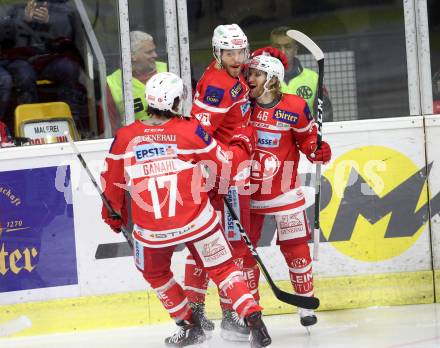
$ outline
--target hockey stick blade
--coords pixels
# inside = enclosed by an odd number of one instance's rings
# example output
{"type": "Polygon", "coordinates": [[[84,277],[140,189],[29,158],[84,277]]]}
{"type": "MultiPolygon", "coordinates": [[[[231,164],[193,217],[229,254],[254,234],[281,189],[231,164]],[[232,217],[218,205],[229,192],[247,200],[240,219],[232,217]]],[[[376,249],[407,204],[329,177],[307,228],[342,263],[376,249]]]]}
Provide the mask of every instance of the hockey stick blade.
{"type": "Polygon", "coordinates": [[[95,259],[98,260],[114,258],[123,257],[133,257],[133,252],[128,241],[125,242],[99,244],[95,253],[95,259]]]}
{"type": "Polygon", "coordinates": [[[308,37],[308,36],[301,32],[296,30],[288,30],[287,33],[288,36],[305,47],[305,48],[309,50],[317,61],[324,59],[324,54],[323,52],[315,42],[308,37]]]}
{"type": "Polygon", "coordinates": [[[276,298],[282,302],[287,303],[291,305],[307,309],[316,309],[319,307],[320,303],[319,299],[315,297],[307,297],[294,294],[288,293],[278,288],[275,288],[274,291],[276,298]]]}
{"type": "Polygon", "coordinates": [[[289,293],[282,290],[276,286],[269,274],[261,259],[254,249],[250,249],[257,262],[260,267],[262,273],[272,290],[276,298],[282,302],[295,306],[307,309],[316,309],[319,307],[320,303],[319,299],[315,297],[307,297],[289,293]]]}

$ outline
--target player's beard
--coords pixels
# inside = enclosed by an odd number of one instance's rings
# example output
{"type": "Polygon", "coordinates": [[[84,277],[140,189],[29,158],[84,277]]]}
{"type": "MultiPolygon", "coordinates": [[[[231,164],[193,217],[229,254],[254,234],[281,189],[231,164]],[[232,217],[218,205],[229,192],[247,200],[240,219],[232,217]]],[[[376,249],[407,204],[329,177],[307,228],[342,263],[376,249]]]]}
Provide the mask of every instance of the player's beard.
{"type": "Polygon", "coordinates": [[[240,65],[237,67],[231,65],[225,68],[229,75],[231,75],[233,77],[238,77],[240,74],[242,70],[242,65],[240,65]]]}

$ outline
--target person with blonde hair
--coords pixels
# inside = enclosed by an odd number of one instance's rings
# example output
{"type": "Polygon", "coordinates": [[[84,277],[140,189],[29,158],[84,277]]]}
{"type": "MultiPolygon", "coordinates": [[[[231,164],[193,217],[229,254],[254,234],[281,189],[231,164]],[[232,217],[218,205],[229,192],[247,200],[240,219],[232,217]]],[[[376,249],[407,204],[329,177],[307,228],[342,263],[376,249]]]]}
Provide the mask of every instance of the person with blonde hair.
{"type": "MultiPolygon", "coordinates": [[[[277,227],[277,243],[288,267],[290,279],[294,290],[299,296],[314,296],[312,263],[308,244],[311,234],[305,211],[305,197],[301,189],[297,171],[301,152],[313,163],[325,163],[331,160],[331,149],[328,143],[324,141],[318,146],[317,127],[306,101],[299,96],[281,92],[285,68],[279,59],[265,54],[252,57],[249,65],[248,82],[250,89],[250,96],[254,102],[251,122],[257,131],[257,145],[254,153],[251,175],[251,228],[249,232],[252,243],[256,247],[261,236],[265,216],[274,216],[277,227]]],[[[247,256],[244,261],[244,267],[254,269],[254,282],[248,283],[255,299],[259,301],[258,285],[260,273],[254,258],[247,256]]],[[[299,308],[300,321],[303,326],[312,326],[318,321],[313,310],[299,308]]]]}

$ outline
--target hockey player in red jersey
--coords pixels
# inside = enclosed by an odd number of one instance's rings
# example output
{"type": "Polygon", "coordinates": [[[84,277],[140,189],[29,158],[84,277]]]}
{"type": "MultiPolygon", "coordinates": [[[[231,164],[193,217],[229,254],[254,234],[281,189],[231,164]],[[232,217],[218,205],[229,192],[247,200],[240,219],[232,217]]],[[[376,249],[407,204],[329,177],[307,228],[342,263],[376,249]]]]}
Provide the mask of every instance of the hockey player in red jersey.
{"type": "MultiPolygon", "coordinates": [[[[297,175],[297,170],[301,151],[312,162],[328,162],[331,158],[331,150],[329,144],[323,141],[321,147],[317,150],[317,131],[315,122],[304,99],[295,95],[280,93],[280,83],[284,76],[284,67],[280,60],[269,55],[260,55],[253,58],[249,65],[248,81],[250,89],[250,96],[255,100],[251,120],[257,132],[257,146],[254,154],[251,175],[251,225],[250,236],[252,243],[256,246],[260,237],[265,216],[274,214],[277,227],[277,242],[288,266],[291,282],[296,293],[303,296],[313,296],[313,278],[310,251],[307,243],[311,235],[305,212],[305,199],[297,175]]],[[[244,267],[254,269],[254,282],[247,282],[257,301],[259,300],[258,288],[259,270],[255,261],[249,257],[245,257],[244,267]]],[[[317,318],[313,310],[299,308],[301,325],[308,326],[317,323],[317,318]]]]}
{"type": "MultiPolygon", "coordinates": [[[[234,264],[231,247],[224,236],[218,217],[209,200],[207,193],[201,190],[204,179],[200,162],[212,162],[218,166],[228,165],[235,174],[238,163],[252,152],[255,141],[252,129],[242,129],[231,137],[230,146],[226,147],[207,134],[196,120],[184,118],[180,114],[184,91],[183,82],[178,76],[165,72],[153,76],[147,84],[148,113],[153,116],[148,120],[135,122],[118,130],[106,160],[107,169],[102,175],[104,194],[115,211],[120,212],[124,204],[125,190],[130,189],[132,218],[133,222],[134,253],[136,266],[158,296],[164,307],[179,326],[179,330],[165,341],[166,345],[172,347],[190,346],[203,342],[206,338],[197,316],[193,314],[183,289],[175,280],[170,269],[173,252],[177,244],[185,243],[194,257],[208,272],[209,276],[230,299],[234,308],[245,321],[250,329],[251,347],[266,347],[272,342],[261,318],[261,308],[249,292],[242,274],[234,264]]],[[[112,218],[104,205],[102,211],[103,220],[115,231],[121,231],[121,221],[112,218]]]]}
{"type": "MultiPolygon", "coordinates": [[[[237,24],[217,26],[213,33],[212,43],[214,59],[205,71],[197,85],[193,102],[192,115],[197,118],[206,131],[216,139],[225,144],[229,144],[235,129],[248,125],[250,115],[249,90],[242,71],[243,64],[247,62],[249,54],[247,37],[237,24]]],[[[212,204],[221,216],[226,235],[234,250],[235,263],[241,268],[244,256],[249,251],[242,239],[238,229],[233,222],[231,217],[224,205],[223,198],[226,193],[231,204],[240,216],[241,222],[246,229],[250,227],[250,194],[244,194],[249,183],[250,161],[242,165],[240,175],[240,183],[234,182],[223,185],[218,183],[216,190],[211,192],[212,204]]],[[[208,332],[214,330],[214,324],[205,317],[204,310],[204,303],[206,290],[209,280],[205,271],[189,256],[187,260],[185,276],[185,288],[192,307],[198,313],[203,324],[204,329],[208,332]]],[[[220,300],[223,316],[221,324],[221,334],[223,338],[230,340],[247,340],[250,331],[234,311],[229,300],[220,292],[220,300]]]]}

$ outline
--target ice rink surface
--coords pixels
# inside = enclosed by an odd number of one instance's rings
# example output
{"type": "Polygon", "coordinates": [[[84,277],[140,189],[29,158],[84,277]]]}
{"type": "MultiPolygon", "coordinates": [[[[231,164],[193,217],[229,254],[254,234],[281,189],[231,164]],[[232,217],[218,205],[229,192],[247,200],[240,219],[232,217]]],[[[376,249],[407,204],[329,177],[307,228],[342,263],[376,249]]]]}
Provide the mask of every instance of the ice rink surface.
{"type": "MultiPolygon", "coordinates": [[[[343,347],[370,348],[428,348],[440,347],[440,304],[431,304],[427,305],[415,305],[318,312],[319,323],[311,330],[310,336],[300,325],[296,314],[288,315],[266,316],[265,321],[273,340],[271,347],[284,348],[300,348],[304,347],[325,348],[343,347]]],[[[0,347],[5,348],[140,348],[149,348],[164,347],[162,339],[175,331],[175,325],[170,322],[168,324],[99,331],[86,331],[74,333],[16,338],[0,338],[0,347]]],[[[231,343],[221,340],[219,333],[219,322],[216,320],[216,329],[213,336],[204,347],[211,348],[242,347],[249,347],[249,343],[231,343]]]]}

